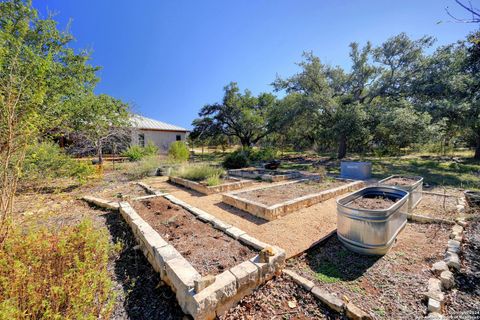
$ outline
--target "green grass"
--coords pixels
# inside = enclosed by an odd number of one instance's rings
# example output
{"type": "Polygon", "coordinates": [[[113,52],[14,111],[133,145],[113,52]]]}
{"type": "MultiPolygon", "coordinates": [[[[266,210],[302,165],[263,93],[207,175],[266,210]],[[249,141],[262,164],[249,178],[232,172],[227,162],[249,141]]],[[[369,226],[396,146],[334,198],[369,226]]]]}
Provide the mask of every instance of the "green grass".
{"type": "Polygon", "coordinates": [[[319,281],[325,283],[335,283],[341,281],[341,273],[338,269],[336,265],[328,261],[322,262],[315,271],[315,278],[319,281]]]}

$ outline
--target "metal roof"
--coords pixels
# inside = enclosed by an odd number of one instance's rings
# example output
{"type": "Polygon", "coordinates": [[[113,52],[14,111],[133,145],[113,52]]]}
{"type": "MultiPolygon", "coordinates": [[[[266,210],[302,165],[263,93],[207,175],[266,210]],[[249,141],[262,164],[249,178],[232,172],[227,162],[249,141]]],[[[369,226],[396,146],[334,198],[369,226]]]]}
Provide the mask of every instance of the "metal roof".
{"type": "Polygon", "coordinates": [[[141,116],[137,114],[133,114],[131,117],[131,121],[132,125],[133,126],[139,129],[163,130],[176,131],[188,131],[188,130],[182,127],[177,126],[145,117],[141,116]]]}

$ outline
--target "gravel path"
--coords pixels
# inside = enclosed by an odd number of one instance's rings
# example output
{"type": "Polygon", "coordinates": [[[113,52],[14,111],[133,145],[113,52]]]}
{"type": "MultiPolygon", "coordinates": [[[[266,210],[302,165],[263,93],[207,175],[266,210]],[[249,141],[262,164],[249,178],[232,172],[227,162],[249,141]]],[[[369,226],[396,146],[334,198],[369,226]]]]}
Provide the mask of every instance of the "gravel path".
{"type": "MultiPolygon", "coordinates": [[[[279,246],[286,250],[287,258],[295,255],[307,249],[314,243],[326,237],[336,229],[336,206],[335,199],[330,199],[326,201],[287,215],[271,222],[261,219],[243,211],[222,203],[222,198],[221,194],[214,194],[206,196],[185,188],[175,186],[167,182],[165,177],[148,178],[145,182],[157,189],[168,192],[182,200],[211,214],[245,231],[255,237],[265,242],[279,246]]],[[[246,189],[247,190],[273,184],[258,182],[254,187],[246,189]]]]}

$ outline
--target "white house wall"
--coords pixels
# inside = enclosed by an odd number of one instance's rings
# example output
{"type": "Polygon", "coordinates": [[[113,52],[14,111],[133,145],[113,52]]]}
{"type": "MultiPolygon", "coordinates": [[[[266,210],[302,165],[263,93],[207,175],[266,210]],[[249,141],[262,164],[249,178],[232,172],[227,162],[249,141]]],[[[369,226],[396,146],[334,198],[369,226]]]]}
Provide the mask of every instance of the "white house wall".
{"type": "Polygon", "coordinates": [[[169,147],[172,142],[176,141],[176,136],[179,135],[181,136],[181,141],[185,142],[186,138],[186,132],[180,131],[179,132],[169,131],[150,130],[136,129],[138,130],[133,130],[132,135],[132,145],[139,145],[139,134],[144,134],[145,140],[145,145],[150,141],[154,143],[160,150],[161,153],[167,153],[169,147]]]}

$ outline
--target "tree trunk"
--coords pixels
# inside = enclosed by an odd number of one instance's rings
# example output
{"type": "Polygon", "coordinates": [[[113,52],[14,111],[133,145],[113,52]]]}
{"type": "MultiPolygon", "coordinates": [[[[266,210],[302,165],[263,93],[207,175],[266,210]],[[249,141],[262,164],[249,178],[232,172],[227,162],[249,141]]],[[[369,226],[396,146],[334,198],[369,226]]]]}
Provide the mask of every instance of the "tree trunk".
{"type": "Polygon", "coordinates": [[[477,138],[476,148],[475,150],[474,159],[479,160],[480,160],[480,135],[478,135],[477,138]]]}
{"type": "Polygon", "coordinates": [[[99,164],[103,164],[103,155],[102,144],[99,140],[98,145],[98,151],[97,149],[98,154],[98,158],[99,164]]]}
{"type": "Polygon", "coordinates": [[[337,154],[338,159],[342,159],[346,156],[347,150],[347,140],[345,136],[343,135],[342,134],[339,138],[338,145],[338,156],[337,154]]]}

